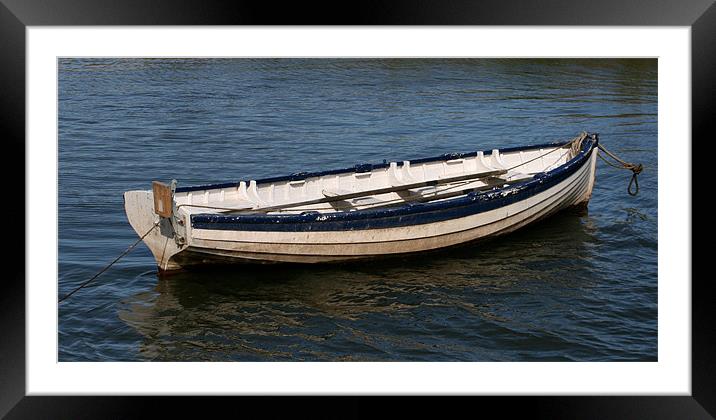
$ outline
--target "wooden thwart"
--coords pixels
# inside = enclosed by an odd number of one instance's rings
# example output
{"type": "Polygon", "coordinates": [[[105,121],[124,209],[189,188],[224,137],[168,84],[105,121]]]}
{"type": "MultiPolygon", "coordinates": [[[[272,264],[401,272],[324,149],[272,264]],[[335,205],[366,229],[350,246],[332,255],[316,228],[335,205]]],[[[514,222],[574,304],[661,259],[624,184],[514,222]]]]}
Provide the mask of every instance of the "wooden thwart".
{"type": "Polygon", "coordinates": [[[507,170],[496,170],[492,171],[457,176],[425,181],[410,183],[401,185],[354,192],[343,194],[336,194],[326,191],[323,192],[327,197],[299,202],[281,204],[272,206],[258,207],[246,210],[246,211],[257,212],[255,211],[267,212],[304,206],[342,201],[355,198],[401,191],[423,187],[440,185],[455,182],[474,179],[486,178],[507,173],[507,170]]]}

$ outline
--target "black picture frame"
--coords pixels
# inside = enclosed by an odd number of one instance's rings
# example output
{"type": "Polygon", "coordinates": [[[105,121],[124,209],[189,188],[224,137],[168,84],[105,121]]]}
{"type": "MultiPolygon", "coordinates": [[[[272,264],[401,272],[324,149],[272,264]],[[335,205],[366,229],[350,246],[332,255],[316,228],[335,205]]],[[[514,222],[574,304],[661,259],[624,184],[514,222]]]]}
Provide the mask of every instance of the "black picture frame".
{"type": "MultiPolygon", "coordinates": [[[[641,0],[574,0],[526,1],[502,0],[440,2],[388,1],[368,1],[345,4],[338,2],[236,2],[223,4],[210,2],[75,0],[0,0],[0,118],[5,154],[16,166],[4,165],[4,185],[15,190],[12,197],[25,197],[25,184],[14,181],[25,172],[25,47],[27,26],[125,25],[326,25],[594,25],[685,26],[691,28],[692,68],[692,138],[708,141],[714,131],[713,105],[716,94],[716,61],[714,57],[716,34],[716,7],[711,0],[669,0],[648,2],[641,0]]],[[[561,418],[713,418],[716,414],[716,358],[710,346],[714,341],[713,281],[706,275],[692,280],[692,392],[690,396],[476,397],[468,403],[440,402],[423,398],[381,409],[381,414],[407,414],[408,410],[439,413],[441,418],[456,415],[471,407],[484,414],[497,407],[500,416],[521,413],[536,417],[561,418]]],[[[52,397],[26,396],[25,321],[25,265],[16,263],[7,265],[0,295],[0,416],[11,418],[126,418],[147,417],[147,406],[186,413],[198,410],[203,416],[238,403],[232,398],[211,399],[159,397],[52,397]]],[[[263,396],[241,400],[242,412],[247,405],[264,410],[263,416],[275,417],[275,410],[287,410],[294,415],[303,411],[312,412],[312,417],[367,417],[375,412],[369,400],[353,397],[331,398],[331,405],[313,398],[289,401],[283,404],[269,403],[263,396]]],[[[8,261],[25,261],[25,230],[28,223],[24,206],[13,205],[4,210],[7,231],[15,244],[4,253],[8,261]]],[[[691,177],[693,193],[700,179],[689,169],[682,175],[691,177]]],[[[711,220],[700,217],[692,202],[692,220],[711,220]]],[[[704,166],[693,161],[692,168],[704,166]]]]}

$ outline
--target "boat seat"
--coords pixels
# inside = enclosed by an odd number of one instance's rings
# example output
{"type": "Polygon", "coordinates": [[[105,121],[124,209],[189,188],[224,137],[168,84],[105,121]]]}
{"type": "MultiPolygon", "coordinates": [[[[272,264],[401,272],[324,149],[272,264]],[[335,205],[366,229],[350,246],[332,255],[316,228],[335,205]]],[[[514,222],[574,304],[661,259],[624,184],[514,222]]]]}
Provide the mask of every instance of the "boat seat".
{"type": "Polygon", "coordinates": [[[533,178],[533,175],[527,174],[521,172],[515,171],[508,171],[507,173],[500,175],[499,175],[495,177],[503,180],[512,182],[530,179],[533,178]]]}
{"type": "MultiPolygon", "coordinates": [[[[345,200],[333,201],[328,204],[335,210],[341,210],[343,211],[353,209],[357,207],[384,203],[384,201],[378,199],[373,196],[364,196],[345,200]]],[[[340,189],[323,189],[322,194],[326,197],[336,197],[351,193],[351,191],[340,189]]]]}
{"type": "Polygon", "coordinates": [[[217,201],[208,203],[182,204],[181,207],[191,214],[198,213],[205,213],[214,211],[223,212],[237,210],[248,210],[254,208],[255,204],[249,201],[240,199],[236,200],[231,200],[217,201]]]}
{"type": "Polygon", "coordinates": [[[384,201],[376,198],[372,196],[367,196],[365,197],[359,197],[348,200],[351,204],[359,206],[362,205],[366,205],[383,203],[384,201]]]}
{"type": "Polygon", "coordinates": [[[334,188],[330,188],[328,189],[323,189],[322,192],[323,196],[328,198],[329,197],[335,197],[352,193],[352,191],[342,189],[334,188]]]}
{"type": "Polygon", "coordinates": [[[434,194],[438,190],[436,186],[428,186],[424,187],[417,188],[411,189],[406,191],[408,191],[413,195],[417,195],[426,196],[432,194],[434,194]]]}
{"type": "MultiPolygon", "coordinates": [[[[364,196],[343,200],[340,201],[355,206],[374,204],[382,203],[383,201],[378,199],[373,196],[364,196]]],[[[326,197],[336,197],[352,193],[352,191],[334,188],[336,189],[324,189],[321,193],[326,197]]]]}

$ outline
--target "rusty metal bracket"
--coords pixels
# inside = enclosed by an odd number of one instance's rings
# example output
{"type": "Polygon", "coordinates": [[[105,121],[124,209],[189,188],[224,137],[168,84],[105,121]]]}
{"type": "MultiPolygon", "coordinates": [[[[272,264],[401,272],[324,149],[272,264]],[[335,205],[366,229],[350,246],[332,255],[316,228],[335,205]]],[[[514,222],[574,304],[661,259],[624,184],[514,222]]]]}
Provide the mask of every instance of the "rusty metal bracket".
{"type": "Polygon", "coordinates": [[[174,199],[177,183],[176,179],[172,179],[171,183],[172,207],[172,215],[171,219],[173,228],[175,233],[174,238],[176,243],[180,248],[186,244],[186,229],[184,221],[181,217],[178,208],[174,199]]]}
{"type": "Polygon", "coordinates": [[[177,245],[181,247],[186,244],[186,229],[184,220],[180,217],[174,197],[176,189],[177,181],[173,179],[170,185],[157,181],[153,181],[154,210],[156,214],[170,222],[173,236],[177,245]]]}

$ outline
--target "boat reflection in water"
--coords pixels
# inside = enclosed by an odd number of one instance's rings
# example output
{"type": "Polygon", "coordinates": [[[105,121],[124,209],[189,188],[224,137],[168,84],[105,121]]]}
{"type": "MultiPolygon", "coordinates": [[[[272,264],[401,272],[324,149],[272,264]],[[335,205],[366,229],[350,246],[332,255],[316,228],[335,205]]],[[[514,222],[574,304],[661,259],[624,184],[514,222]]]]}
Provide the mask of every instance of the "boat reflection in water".
{"type": "Polygon", "coordinates": [[[358,264],[313,266],[233,266],[222,269],[182,272],[159,279],[155,291],[137,294],[123,300],[119,318],[141,334],[140,357],[149,360],[227,360],[246,361],[269,360],[468,360],[567,360],[594,357],[607,353],[589,314],[592,310],[604,320],[603,305],[591,291],[601,279],[592,266],[593,228],[587,216],[568,211],[509,236],[423,256],[358,264]]]}

